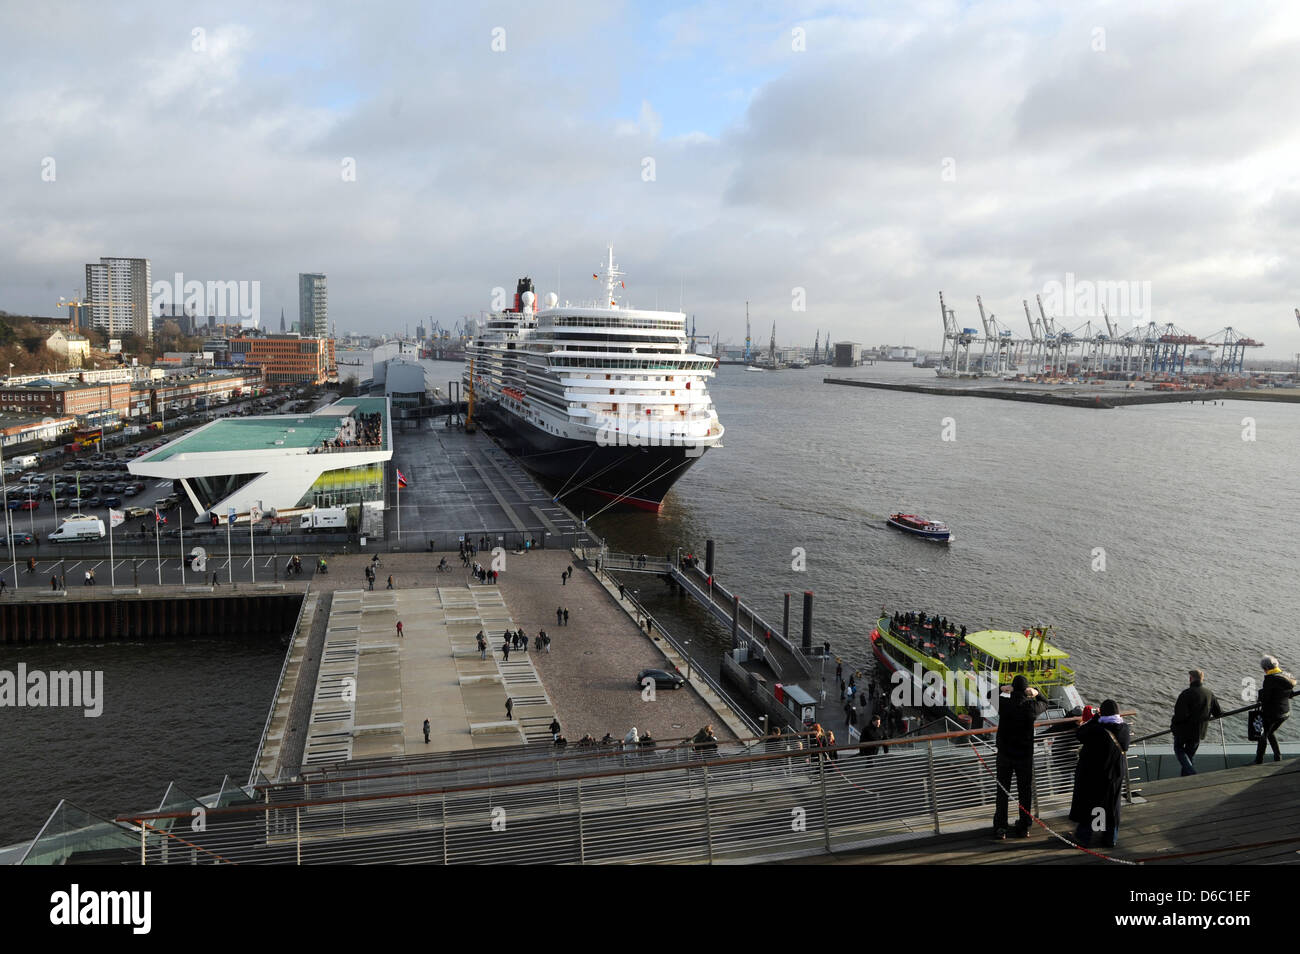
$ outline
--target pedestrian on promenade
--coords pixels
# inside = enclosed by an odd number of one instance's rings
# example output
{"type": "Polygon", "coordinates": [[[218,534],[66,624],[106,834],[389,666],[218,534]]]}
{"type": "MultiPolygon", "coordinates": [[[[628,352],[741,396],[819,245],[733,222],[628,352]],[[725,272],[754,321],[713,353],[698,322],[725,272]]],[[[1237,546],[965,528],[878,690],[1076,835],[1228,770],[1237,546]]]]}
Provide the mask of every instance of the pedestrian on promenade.
{"type": "Polygon", "coordinates": [[[568,571],[562,571],[562,585],[567,585],[568,571]]]}
{"type": "Polygon", "coordinates": [[[861,737],[862,743],[859,748],[859,755],[870,757],[876,756],[878,752],[888,753],[888,747],[873,745],[868,743],[878,742],[887,738],[887,733],[883,726],[880,714],[876,713],[872,715],[870,723],[864,730],[861,737]]]}
{"type": "Polygon", "coordinates": [[[566,571],[570,579],[574,574],[574,570],[572,565],[568,565],[566,571]]]}
{"type": "Polygon", "coordinates": [[[1032,820],[1029,811],[1032,800],[1032,779],[1034,740],[1034,721],[1046,708],[1046,703],[1023,675],[1017,675],[1010,686],[1000,687],[1004,694],[1000,700],[997,739],[996,777],[998,788],[995,803],[994,834],[1000,840],[1007,838],[1009,791],[1013,775],[1017,783],[1019,814],[1013,833],[1018,837],[1028,837],[1032,820]]]}
{"type": "Polygon", "coordinates": [[[495,586],[498,582],[499,576],[499,571],[495,569],[491,570],[492,581],[495,586]]]}
{"type": "Polygon", "coordinates": [[[480,630],[477,635],[476,639],[478,648],[480,652],[480,658],[485,660],[486,656],[487,642],[484,632],[480,630]]]}
{"type": "Polygon", "coordinates": [[[566,606],[562,612],[563,620],[563,624],[566,628],[569,620],[569,612],[566,606]]]}
{"type": "Polygon", "coordinates": [[[0,577],[0,596],[4,595],[7,585],[6,580],[2,577],[0,577]]]}
{"type": "Polygon", "coordinates": [[[835,673],[836,681],[843,687],[843,666],[841,661],[837,659],[835,673]]]}
{"type": "Polygon", "coordinates": [[[508,721],[513,719],[513,701],[512,697],[508,697],[506,701],[506,715],[508,721]]]}
{"type": "Polygon", "coordinates": [[[404,629],[403,624],[399,619],[396,623],[396,633],[398,637],[404,637],[404,629]]]}
{"type": "Polygon", "coordinates": [[[426,718],[423,723],[423,733],[425,745],[430,742],[430,733],[431,727],[429,719],[426,718]]]}
{"type": "Polygon", "coordinates": [[[558,717],[554,717],[549,727],[553,737],[553,741],[558,740],[561,729],[561,725],[558,721],[558,717]]]}
{"type": "Polygon", "coordinates": [[[373,591],[374,587],[374,571],[367,567],[365,574],[369,590],[373,591]]]}
{"type": "Polygon", "coordinates": [[[542,648],[544,632],[540,630],[538,634],[534,639],[534,651],[540,653],[542,648]]]}
{"type": "Polygon", "coordinates": [[[1076,822],[1076,840],[1079,845],[1087,848],[1094,832],[1103,832],[1103,845],[1110,848],[1116,846],[1120,815],[1120,799],[1127,760],[1125,755],[1130,741],[1130,729],[1119,714],[1117,703],[1110,699],[1103,701],[1099,715],[1075,729],[1080,744],[1070,813],[1069,818],[1076,822]]]}
{"type": "Polygon", "coordinates": [[[503,656],[503,661],[508,661],[510,650],[510,642],[508,637],[503,640],[502,648],[503,656]]]}
{"type": "Polygon", "coordinates": [[[563,610],[561,607],[557,607],[556,613],[557,619],[557,626],[563,625],[563,610]]]}
{"type": "Polygon", "coordinates": [[[52,575],[50,583],[51,583],[51,591],[58,591],[58,581],[57,577],[52,575]]]}
{"type": "Polygon", "coordinates": [[[1261,667],[1266,673],[1258,696],[1259,712],[1262,717],[1263,731],[1258,741],[1255,764],[1262,764],[1266,745],[1271,745],[1275,763],[1280,760],[1280,752],[1275,733],[1290,716],[1290,696],[1296,685],[1296,679],[1281,669],[1279,661],[1270,654],[1261,658],[1261,667]]]}
{"type": "Polygon", "coordinates": [[[83,586],[90,586],[90,577],[91,577],[89,569],[87,569],[84,574],[84,579],[83,586]]]}
{"type": "Polygon", "coordinates": [[[387,579],[387,589],[391,590],[395,589],[393,576],[389,575],[387,579]]]}
{"type": "Polygon", "coordinates": [[[624,584],[620,583],[618,588],[620,600],[624,600],[625,588],[624,584]]]}
{"type": "Polygon", "coordinates": [[[212,580],[212,585],[215,587],[219,586],[219,580],[218,573],[214,570],[212,580]]]}
{"type": "Polygon", "coordinates": [[[1189,687],[1178,696],[1171,721],[1174,753],[1181,767],[1181,776],[1197,775],[1193,762],[1199,745],[1205,738],[1210,718],[1220,718],[1222,714],[1221,706],[1212,691],[1203,686],[1204,672],[1198,669],[1188,671],[1189,687]]]}
{"type": "Polygon", "coordinates": [[[551,650],[551,638],[547,635],[543,633],[542,635],[543,645],[547,654],[549,654],[551,650]]]}

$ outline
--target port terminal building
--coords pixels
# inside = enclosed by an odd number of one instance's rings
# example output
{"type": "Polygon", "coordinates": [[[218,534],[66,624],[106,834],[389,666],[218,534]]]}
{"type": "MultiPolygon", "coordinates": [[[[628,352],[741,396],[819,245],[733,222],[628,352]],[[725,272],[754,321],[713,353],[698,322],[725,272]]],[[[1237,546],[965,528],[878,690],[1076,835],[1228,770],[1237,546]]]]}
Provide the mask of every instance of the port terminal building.
{"type": "Polygon", "coordinates": [[[359,522],[366,518],[361,510],[383,511],[386,465],[393,455],[390,402],[384,397],[346,398],[307,414],[218,419],[129,463],[129,471],[139,477],[174,480],[196,514],[195,521],[226,523],[232,510],[236,523],[247,523],[254,507],[270,517],[285,518],[320,507],[346,507],[359,522]]]}

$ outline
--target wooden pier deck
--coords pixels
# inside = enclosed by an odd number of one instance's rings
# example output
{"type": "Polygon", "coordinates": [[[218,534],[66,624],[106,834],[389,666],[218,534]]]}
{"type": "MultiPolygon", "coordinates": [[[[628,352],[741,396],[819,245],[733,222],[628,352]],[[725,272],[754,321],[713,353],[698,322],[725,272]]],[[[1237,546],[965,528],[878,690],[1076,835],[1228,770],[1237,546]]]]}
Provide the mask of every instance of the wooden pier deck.
{"type": "MultiPolygon", "coordinates": [[[[1031,839],[994,842],[987,827],[842,854],[801,859],[789,863],[924,865],[1014,864],[1021,865],[1104,865],[1128,862],[1147,865],[1300,864],[1300,760],[1288,760],[1142,784],[1140,800],[1122,809],[1118,846],[1112,850],[1093,845],[1093,850],[1116,860],[1099,857],[1065,844],[1036,825],[1031,839]]],[[[1064,817],[1044,819],[1052,829],[1068,836],[1075,825],[1064,817]]]]}

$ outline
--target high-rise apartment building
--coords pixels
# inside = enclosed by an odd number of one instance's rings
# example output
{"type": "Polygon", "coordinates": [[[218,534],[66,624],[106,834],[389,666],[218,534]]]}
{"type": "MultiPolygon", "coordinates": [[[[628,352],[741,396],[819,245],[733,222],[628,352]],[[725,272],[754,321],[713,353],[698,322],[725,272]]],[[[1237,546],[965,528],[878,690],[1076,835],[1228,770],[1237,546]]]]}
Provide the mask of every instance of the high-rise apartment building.
{"type": "Polygon", "coordinates": [[[146,340],[151,340],[153,325],[151,303],[151,265],[149,259],[133,258],[101,257],[99,264],[90,263],[86,265],[86,294],[91,326],[105,332],[111,337],[118,337],[132,332],[146,340]]]}
{"type": "Polygon", "coordinates": [[[326,275],[320,273],[299,273],[299,332],[304,337],[329,337],[326,275]]]}

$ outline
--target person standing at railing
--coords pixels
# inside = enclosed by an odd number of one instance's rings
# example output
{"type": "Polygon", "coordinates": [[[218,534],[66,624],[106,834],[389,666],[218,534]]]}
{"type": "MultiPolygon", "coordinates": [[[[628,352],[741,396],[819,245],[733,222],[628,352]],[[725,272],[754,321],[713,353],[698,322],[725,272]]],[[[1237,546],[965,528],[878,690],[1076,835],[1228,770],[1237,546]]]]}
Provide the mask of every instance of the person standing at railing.
{"type": "Polygon", "coordinates": [[[1117,702],[1108,699],[1102,702],[1099,716],[1081,725],[1075,732],[1080,746],[1069,818],[1077,823],[1076,838],[1079,845],[1087,848],[1094,832],[1104,832],[1103,845],[1115,848],[1120,817],[1120,801],[1126,766],[1126,753],[1130,740],[1130,729],[1119,714],[1117,702]]]}
{"type": "Polygon", "coordinates": [[[1197,775],[1193,761],[1200,743],[1204,740],[1210,719],[1222,717],[1221,706],[1212,691],[1202,685],[1204,678],[1203,670],[1189,670],[1189,688],[1183,691],[1177,699],[1171,723],[1174,753],[1182,768],[1181,776],[1197,775]]]}
{"type": "Polygon", "coordinates": [[[1264,730],[1258,742],[1255,764],[1262,764],[1266,745],[1271,745],[1275,763],[1280,760],[1280,752],[1275,733],[1290,716],[1290,696],[1296,685],[1296,678],[1281,670],[1279,661],[1269,654],[1261,658],[1261,668],[1266,672],[1258,699],[1264,730]]]}
{"type": "Polygon", "coordinates": [[[1008,834],[1009,791],[1013,776],[1016,780],[1019,807],[1018,820],[1013,830],[1017,838],[1028,838],[1032,820],[1028,810],[1032,800],[1032,779],[1034,748],[1034,721],[1046,708],[1046,702],[1040,698],[1037,690],[1029,686],[1025,676],[1017,675],[1010,686],[1001,687],[1004,694],[1000,699],[996,767],[997,791],[995,805],[994,832],[997,840],[1005,839],[1008,834]]]}

